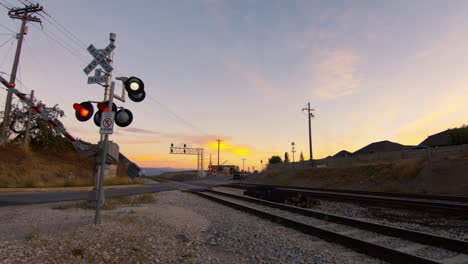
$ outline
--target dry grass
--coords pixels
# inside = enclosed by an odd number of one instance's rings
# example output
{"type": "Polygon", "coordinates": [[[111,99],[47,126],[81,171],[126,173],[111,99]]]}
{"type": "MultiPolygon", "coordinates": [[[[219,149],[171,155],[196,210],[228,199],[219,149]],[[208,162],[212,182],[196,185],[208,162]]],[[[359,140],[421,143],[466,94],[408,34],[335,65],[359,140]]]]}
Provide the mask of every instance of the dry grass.
{"type": "MultiPolygon", "coordinates": [[[[12,188],[55,187],[69,187],[92,186],[94,182],[96,163],[93,157],[81,159],[75,152],[62,152],[58,153],[46,152],[26,152],[21,148],[15,145],[4,148],[0,148],[0,155],[3,159],[0,159],[0,188],[12,188]]],[[[118,176],[113,178],[105,179],[104,185],[139,184],[143,182],[139,179],[133,180],[124,175],[125,168],[118,164],[118,176]]]]}
{"type": "Polygon", "coordinates": [[[14,146],[9,146],[6,148],[0,148],[0,155],[2,158],[0,161],[0,187],[49,187],[72,186],[87,186],[93,184],[95,162],[93,158],[83,159],[79,158],[76,153],[72,152],[55,153],[33,152],[26,152],[21,148],[14,146]]]}
{"type": "Polygon", "coordinates": [[[405,183],[416,177],[423,167],[425,163],[426,159],[411,159],[409,160],[404,160],[394,163],[381,162],[370,164],[362,164],[346,167],[308,168],[298,168],[293,170],[283,169],[270,169],[261,175],[261,179],[274,184],[322,188],[348,189],[361,190],[386,191],[391,191],[398,192],[400,185],[405,183]]]}

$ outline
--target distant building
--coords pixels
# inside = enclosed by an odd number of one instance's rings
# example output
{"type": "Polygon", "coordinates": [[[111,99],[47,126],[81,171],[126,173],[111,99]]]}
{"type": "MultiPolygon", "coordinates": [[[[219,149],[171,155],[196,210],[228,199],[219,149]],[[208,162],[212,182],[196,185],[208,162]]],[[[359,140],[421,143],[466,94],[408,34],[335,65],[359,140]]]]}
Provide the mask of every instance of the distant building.
{"type": "Polygon", "coordinates": [[[445,130],[445,131],[440,132],[430,136],[418,145],[423,145],[431,147],[440,147],[453,145],[451,143],[451,139],[449,130],[445,130]]]}
{"type": "Polygon", "coordinates": [[[208,169],[210,172],[219,173],[223,173],[234,174],[235,171],[239,171],[239,167],[236,165],[218,165],[220,166],[214,165],[209,165],[208,169]]]}

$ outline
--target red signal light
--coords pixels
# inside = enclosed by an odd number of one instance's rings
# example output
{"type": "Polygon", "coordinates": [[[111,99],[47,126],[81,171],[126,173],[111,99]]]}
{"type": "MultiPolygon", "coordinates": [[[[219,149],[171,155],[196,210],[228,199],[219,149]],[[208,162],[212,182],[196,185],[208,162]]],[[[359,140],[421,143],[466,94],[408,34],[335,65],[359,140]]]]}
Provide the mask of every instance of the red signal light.
{"type": "Polygon", "coordinates": [[[106,104],[104,103],[99,103],[98,102],[97,107],[100,111],[103,111],[108,112],[104,110],[107,109],[108,111],[106,104]]]}
{"type": "Polygon", "coordinates": [[[94,112],[94,109],[91,103],[89,102],[83,102],[80,104],[77,103],[73,104],[73,107],[75,111],[75,115],[78,120],[82,122],[89,120],[92,116],[94,112]]]}
{"type": "Polygon", "coordinates": [[[83,109],[82,105],[77,103],[73,104],[73,106],[74,110],[78,111],[82,111],[80,110],[83,109]]]}
{"type": "MultiPolygon", "coordinates": [[[[107,112],[109,111],[108,104],[110,102],[106,101],[104,102],[98,103],[97,106],[97,108],[100,110],[98,111],[107,112]]],[[[117,111],[117,107],[115,103],[113,103],[112,106],[112,111],[116,112],[117,111]]]]}
{"type": "Polygon", "coordinates": [[[16,85],[17,84],[13,83],[12,82],[11,87],[15,87],[16,85]]]}
{"type": "Polygon", "coordinates": [[[90,111],[85,108],[81,108],[81,110],[79,110],[81,116],[83,117],[87,117],[89,115],[90,111]]]}

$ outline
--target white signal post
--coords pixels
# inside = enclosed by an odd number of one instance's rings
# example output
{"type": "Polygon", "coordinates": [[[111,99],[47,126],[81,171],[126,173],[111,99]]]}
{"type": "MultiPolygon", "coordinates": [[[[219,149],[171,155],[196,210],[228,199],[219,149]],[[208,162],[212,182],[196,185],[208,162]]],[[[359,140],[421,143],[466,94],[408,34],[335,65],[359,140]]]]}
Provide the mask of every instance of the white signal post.
{"type": "Polygon", "coordinates": [[[103,183],[104,179],[104,170],[106,161],[108,145],[109,134],[112,134],[113,127],[114,121],[114,114],[115,114],[112,110],[114,90],[114,82],[112,82],[110,89],[110,96],[108,104],[108,112],[103,112],[101,118],[101,130],[100,134],[104,136],[103,146],[101,158],[101,165],[99,169],[99,175],[97,183],[98,187],[97,190],[98,194],[96,206],[95,219],[95,224],[100,224],[100,209],[103,196],[104,196],[102,188],[103,183]],[[106,113],[112,113],[106,118],[106,113]]]}
{"type": "MultiPolygon", "coordinates": [[[[91,44],[87,49],[89,53],[93,56],[94,60],[85,67],[83,71],[88,76],[99,64],[106,73],[101,76],[101,70],[97,69],[94,76],[88,78],[88,84],[96,83],[97,84],[105,83],[104,88],[105,88],[104,95],[104,100],[108,100],[109,104],[108,108],[109,112],[115,114],[112,110],[114,91],[114,82],[112,82],[113,60],[114,49],[117,47],[114,44],[116,36],[116,33],[110,33],[109,43],[105,49],[97,49],[91,44]]],[[[103,201],[104,195],[102,188],[107,151],[108,140],[109,134],[112,134],[114,121],[114,115],[107,116],[103,111],[101,118],[101,127],[100,131],[101,137],[100,143],[102,143],[101,163],[98,167],[98,172],[97,179],[95,182],[95,189],[91,193],[93,200],[97,201],[96,205],[95,224],[100,224],[100,206],[103,201]],[[111,125],[109,121],[112,121],[111,125]]]]}

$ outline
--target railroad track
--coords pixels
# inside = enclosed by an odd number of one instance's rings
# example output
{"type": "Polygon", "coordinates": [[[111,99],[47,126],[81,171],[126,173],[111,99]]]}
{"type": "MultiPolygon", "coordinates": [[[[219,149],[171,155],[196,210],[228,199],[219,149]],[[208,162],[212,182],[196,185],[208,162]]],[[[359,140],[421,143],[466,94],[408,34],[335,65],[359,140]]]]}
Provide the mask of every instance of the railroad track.
{"type": "Polygon", "coordinates": [[[259,216],[333,243],[337,243],[361,253],[393,263],[440,263],[449,264],[468,263],[468,242],[439,236],[421,232],[412,231],[350,218],[292,206],[225,192],[208,189],[201,191],[191,191],[200,196],[231,207],[240,210],[259,216]]]}
{"type": "Polygon", "coordinates": [[[427,210],[428,209],[439,211],[468,215],[468,198],[464,197],[432,195],[409,194],[378,192],[357,191],[347,190],[308,188],[288,186],[270,185],[257,184],[233,183],[225,186],[245,189],[254,188],[268,190],[270,195],[274,194],[278,195],[282,194],[295,195],[299,195],[323,199],[355,202],[376,203],[394,207],[402,207],[427,210]]]}

